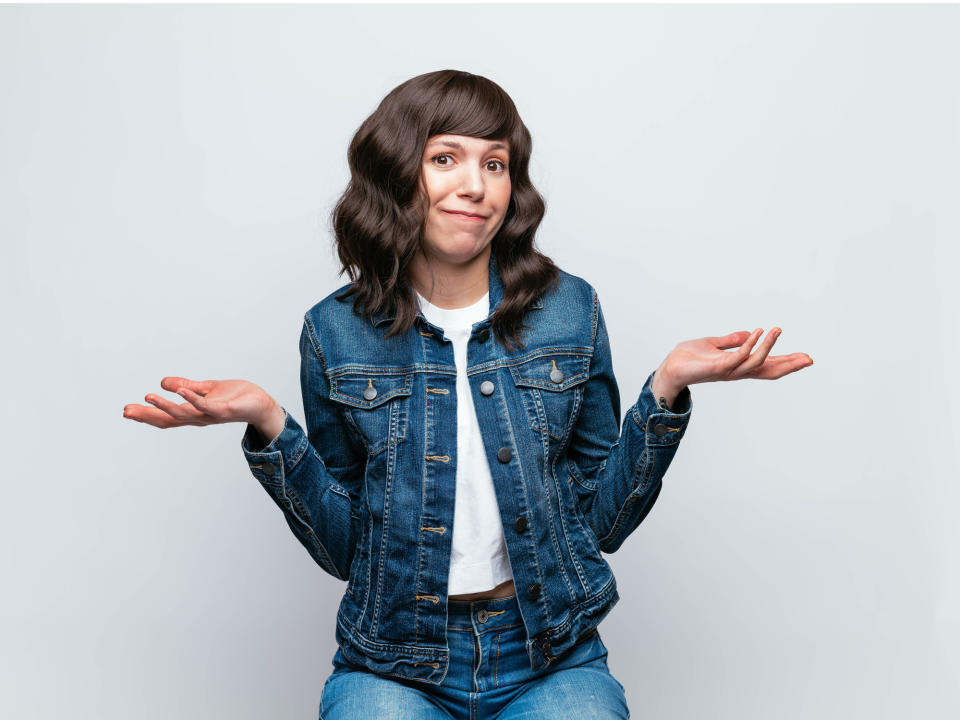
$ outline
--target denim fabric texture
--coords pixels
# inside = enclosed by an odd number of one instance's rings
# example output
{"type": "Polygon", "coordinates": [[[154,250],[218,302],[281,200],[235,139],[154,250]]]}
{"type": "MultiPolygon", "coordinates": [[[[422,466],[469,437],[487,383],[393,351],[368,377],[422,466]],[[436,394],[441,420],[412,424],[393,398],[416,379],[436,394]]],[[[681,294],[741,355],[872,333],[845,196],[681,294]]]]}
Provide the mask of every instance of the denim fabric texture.
{"type": "Polygon", "coordinates": [[[449,600],[447,633],[450,649],[449,669],[440,685],[413,680],[385,677],[347,662],[339,648],[333,658],[333,671],[326,681],[320,701],[319,720],[355,720],[361,717],[382,720],[509,720],[540,718],[552,720],[626,720],[629,716],[624,689],[609,671],[606,649],[596,629],[590,630],[562,655],[537,671],[531,669],[526,650],[526,635],[516,596],[485,600],[449,600]]]}
{"type": "MultiPolygon", "coordinates": [[[[249,424],[240,444],[252,473],[281,509],[290,528],[321,568],[347,584],[336,618],[336,638],[345,660],[383,675],[442,684],[451,664],[447,622],[447,588],[455,498],[456,438],[456,373],[452,343],[420,314],[410,332],[387,339],[388,312],[367,320],[353,313],[351,300],[336,299],[343,286],[306,311],[300,339],[301,379],[306,432],[285,408],[285,427],[265,447],[257,447],[259,435],[249,424]]],[[[621,424],[620,400],[604,318],[595,289],[580,277],[561,271],[559,281],[532,304],[525,317],[524,348],[508,352],[491,331],[489,317],[473,326],[467,349],[467,373],[498,501],[531,671],[542,670],[597,626],[619,599],[614,575],[601,553],[614,553],[644,519],[660,493],[663,478],[688,425],[693,403],[688,389],[683,389],[670,410],[660,407],[651,390],[653,372],[621,424]]],[[[499,273],[492,255],[489,268],[490,313],[494,313],[504,293],[499,273]]]]}

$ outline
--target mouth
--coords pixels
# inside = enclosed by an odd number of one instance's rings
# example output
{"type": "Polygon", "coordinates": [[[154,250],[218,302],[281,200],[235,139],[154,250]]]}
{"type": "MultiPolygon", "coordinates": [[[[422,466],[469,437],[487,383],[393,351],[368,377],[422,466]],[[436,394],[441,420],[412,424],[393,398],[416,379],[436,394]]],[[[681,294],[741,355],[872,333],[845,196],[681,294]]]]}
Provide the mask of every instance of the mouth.
{"type": "Polygon", "coordinates": [[[478,214],[456,211],[440,210],[444,213],[453,217],[473,222],[480,222],[485,221],[486,217],[478,214]]]}

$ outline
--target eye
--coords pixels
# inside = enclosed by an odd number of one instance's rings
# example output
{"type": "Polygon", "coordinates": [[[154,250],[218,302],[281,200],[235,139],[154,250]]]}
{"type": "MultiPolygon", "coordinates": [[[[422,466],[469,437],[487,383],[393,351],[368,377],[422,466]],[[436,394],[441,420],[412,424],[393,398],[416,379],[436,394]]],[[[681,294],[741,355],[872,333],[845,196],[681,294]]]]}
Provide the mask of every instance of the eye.
{"type": "Polygon", "coordinates": [[[438,164],[442,167],[450,166],[450,163],[436,163],[438,158],[448,158],[452,159],[451,155],[447,153],[440,153],[431,157],[431,162],[438,164]]]}
{"type": "Polygon", "coordinates": [[[506,170],[506,165],[502,161],[498,160],[491,160],[487,162],[488,166],[492,164],[498,165],[500,169],[496,172],[502,172],[506,170]]]}

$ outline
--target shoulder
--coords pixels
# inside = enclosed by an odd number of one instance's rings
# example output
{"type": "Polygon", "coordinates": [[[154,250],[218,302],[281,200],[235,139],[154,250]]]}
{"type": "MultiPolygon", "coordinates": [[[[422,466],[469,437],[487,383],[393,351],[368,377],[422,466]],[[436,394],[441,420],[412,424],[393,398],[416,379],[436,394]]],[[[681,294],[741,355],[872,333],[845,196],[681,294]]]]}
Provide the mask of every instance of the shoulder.
{"type": "Polygon", "coordinates": [[[304,313],[305,331],[309,332],[315,343],[320,343],[326,346],[339,346],[353,338],[355,343],[362,343],[368,334],[373,334],[374,328],[370,322],[354,311],[354,297],[341,297],[344,291],[350,288],[353,283],[348,283],[336,289],[317,302],[304,313]]]}
{"type": "Polygon", "coordinates": [[[594,288],[586,279],[562,269],[558,269],[558,276],[556,286],[551,288],[544,296],[545,301],[552,294],[560,300],[566,302],[574,302],[591,307],[596,301],[596,292],[594,288]]]}
{"type": "Polygon", "coordinates": [[[595,289],[586,279],[558,268],[557,282],[553,284],[542,294],[540,306],[528,315],[533,325],[530,341],[537,346],[543,345],[579,347],[592,347],[597,325],[598,302],[595,289]]]}
{"type": "Polygon", "coordinates": [[[353,283],[347,283],[334,290],[316,303],[306,311],[305,318],[316,324],[324,324],[331,321],[348,321],[352,317],[356,322],[362,319],[353,312],[353,297],[345,298],[339,297],[351,287],[353,283]]]}
{"type": "Polygon", "coordinates": [[[542,298],[545,307],[552,311],[550,314],[557,313],[571,317],[587,318],[594,328],[599,311],[599,303],[597,291],[591,283],[579,276],[559,268],[558,276],[556,285],[549,288],[542,298]]]}

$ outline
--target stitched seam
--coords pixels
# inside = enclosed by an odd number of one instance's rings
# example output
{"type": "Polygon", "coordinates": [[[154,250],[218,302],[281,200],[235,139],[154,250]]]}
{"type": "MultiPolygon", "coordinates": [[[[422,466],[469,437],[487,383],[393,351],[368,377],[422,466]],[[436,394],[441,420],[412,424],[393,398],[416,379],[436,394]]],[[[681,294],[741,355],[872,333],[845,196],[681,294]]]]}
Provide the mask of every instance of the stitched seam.
{"type": "Polygon", "coordinates": [[[366,650],[377,652],[392,652],[402,655],[407,655],[411,654],[431,656],[444,655],[444,648],[424,647],[383,643],[369,639],[359,632],[356,628],[347,618],[342,611],[338,610],[336,621],[352,643],[366,650]]]}
{"type": "Polygon", "coordinates": [[[329,397],[333,400],[352,400],[362,405],[359,409],[373,409],[398,396],[409,396],[413,393],[407,387],[391,390],[382,395],[378,395],[376,399],[368,401],[359,397],[348,394],[338,389],[334,390],[329,397]]]}
{"type": "MultiPolygon", "coordinates": [[[[527,508],[531,507],[530,499],[527,492],[527,481],[524,475],[522,463],[517,462],[517,465],[521,491],[522,491],[523,506],[527,508]]],[[[542,583],[544,577],[544,573],[539,561],[538,553],[534,552],[532,555],[535,567],[537,581],[542,583]]],[[[513,428],[512,424],[508,422],[505,427],[508,433],[510,445],[513,447],[519,447],[513,428]]],[[[503,384],[500,384],[499,389],[500,397],[505,406],[509,404],[504,394],[503,384]]],[[[532,537],[532,533],[527,533],[527,545],[533,543],[532,537]]],[[[545,596],[541,594],[540,602],[545,603],[545,596]]]]}
{"type": "Polygon", "coordinates": [[[593,595],[578,603],[568,608],[559,624],[544,633],[544,637],[549,640],[563,634],[567,629],[572,619],[580,614],[580,609],[588,605],[595,605],[605,600],[613,591],[615,587],[615,577],[611,574],[609,579],[602,589],[593,595]]]}
{"type": "MultiPolygon", "coordinates": [[[[548,524],[551,538],[555,550],[558,568],[561,576],[568,590],[571,601],[575,602],[577,598],[575,591],[570,581],[568,571],[560,547],[552,516],[551,520],[548,524]]],[[[555,507],[550,507],[551,516],[554,512],[560,517],[561,528],[564,532],[564,537],[566,542],[566,534],[563,525],[562,512],[560,506],[559,490],[556,496],[557,503],[555,507]]],[[[548,507],[552,504],[549,490],[545,494],[548,507]]],[[[544,483],[545,491],[551,479],[547,476],[544,483]]],[[[567,542],[567,546],[571,559],[574,553],[567,542]]],[[[550,475],[549,465],[547,465],[547,474],[550,475]]]]}
{"type": "Polygon", "coordinates": [[[550,477],[553,482],[554,488],[557,494],[559,518],[564,538],[570,557],[578,576],[585,597],[589,595],[589,588],[585,578],[585,574],[576,549],[571,541],[571,534],[568,530],[566,518],[564,518],[563,503],[561,496],[563,491],[557,477],[556,468],[557,458],[555,458],[549,469],[550,477]]]}
{"type": "MultiPolygon", "coordinates": [[[[416,363],[411,365],[390,367],[362,364],[349,364],[340,366],[326,374],[332,380],[351,373],[377,376],[390,375],[403,375],[431,373],[456,376],[457,371],[454,366],[425,363],[416,363]]],[[[466,368],[468,376],[496,369],[507,368],[522,364],[538,357],[557,355],[577,355],[589,358],[593,357],[593,347],[583,346],[552,346],[539,348],[525,355],[515,358],[505,359],[499,357],[493,360],[466,368]]],[[[595,337],[596,328],[594,319],[593,333],[595,337]]]]}
{"type": "Polygon", "coordinates": [[[315,532],[310,524],[304,520],[310,518],[298,494],[292,487],[284,485],[284,492],[290,504],[295,510],[294,515],[308,530],[305,534],[310,538],[310,542],[321,557],[326,569],[332,573],[338,580],[344,580],[339,571],[334,564],[326,549],[317,537],[315,532]]]}
{"type": "Polygon", "coordinates": [[[392,449],[385,461],[385,473],[384,504],[381,525],[381,540],[378,573],[378,583],[371,626],[371,636],[376,637],[379,627],[379,621],[385,573],[385,560],[387,553],[388,538],[390,526],[390,516],[392,489],[395,468],[397,443],[390,445],[392,449]]]}
{"type": "MultiPolygon", "coordinates": [[[[624,501],[618,511],[614,524],[609,533],[597,541],[602,545],[619,533],[626,520],[628,513],[632,512],[633,504],[637,501],[647,488],[649,479],[644,479],[644,484],[633,489],[624,501]]],[[[650,466],[654,465],[655,460],[652,456],[647,458],[646,465],[648,467],[643,469],[645,475],[649,475],[650,471],[650,466]]],[[[641,462],[647,453],[647,447],[641,455],[641,462]]],[[[641,471],[635,470],[634,476],[641,471]]]]}

